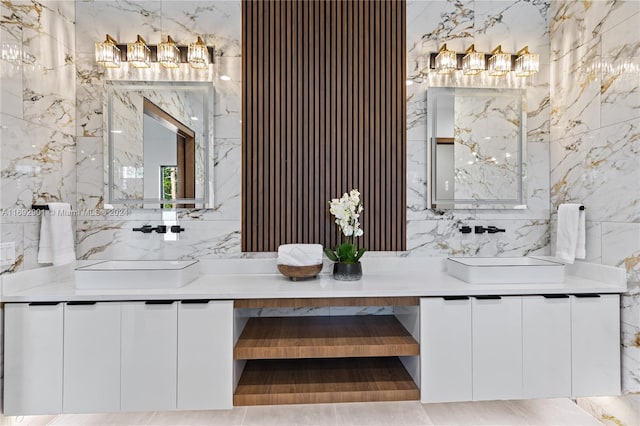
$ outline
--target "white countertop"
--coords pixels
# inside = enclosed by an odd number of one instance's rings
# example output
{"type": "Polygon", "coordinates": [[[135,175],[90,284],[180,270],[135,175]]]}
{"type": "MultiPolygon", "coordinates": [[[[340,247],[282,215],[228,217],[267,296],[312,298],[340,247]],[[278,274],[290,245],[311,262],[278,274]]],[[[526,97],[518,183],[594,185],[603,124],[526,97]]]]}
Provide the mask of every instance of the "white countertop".
{"type": "Polygon", "coordinates": [[[452,277],[446,273],[443,258],[370,257],[363,265],[363,278],[359,281],[351,282],[335,281],[329,273],[322,273],[315,279],[294,282],[276,272],[275,259],[226,259],[201,261],[201,274],[197,279],[178,289],[114,289],[88,290],[75,288],[73,267],[92,262],[79,262],[75,265],[37,269],[3,276],[1,302],[93,301],[215,299],[299,298],[370,297],[436,296],[457,295],[516,295],[539,294],[614,293],[626,292],[626,275],[624,270],[607,266],[578,262],[573,265],[567,265],[567,272],[564,282],[543,284],[470,284],[452,277]]]}

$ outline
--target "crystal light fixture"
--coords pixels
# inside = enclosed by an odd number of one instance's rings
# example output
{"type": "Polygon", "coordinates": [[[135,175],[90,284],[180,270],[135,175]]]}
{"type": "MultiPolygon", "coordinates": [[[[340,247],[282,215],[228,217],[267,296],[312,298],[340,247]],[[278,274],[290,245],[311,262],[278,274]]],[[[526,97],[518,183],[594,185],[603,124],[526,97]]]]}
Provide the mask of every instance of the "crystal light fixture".
{"type": "Polygon", "coordinates": [[[188,61],[192,68],[197,69],[204,69],[208,68],[209,62],[209,53],[206,45],[199,35],[196,42],[189,44],[188,49],[188,61]]]}
{"type": "Polygon", "coordinates": [[[127,46],[127,59],[134,67],[139,68],[146,68],[150,67],[150,50],[145,41],[140,35],[137,35],[137,40],[133,43],[129,43],[127,46]]]}
{"type": "Polygon", "coordinates": [[[447,44],[443,44],[439,51],[439,52],[435,59],[435,67],[438,74],[448,74],[456,70],[457,62],[456,53],[453,51],[447,50],[446,45],[447,44]]]}
{"type": "Polygon", "coordinates": [[[466,53],[463,58],[462,65],[463,73],[466,75],[474,75],[479,73],[485,70],[485,54],[481,52],[477,52],[473,43],[465,52],[466,53]]]}
{"type": "Polygon", "coordinates": [[[121,54],[120,50],[117,46],[116,40],[107,34],[104,42],[95,43],[95,52],[96,62],[101,65],[107,68],[119,68],[121,60],[121,54]]]}
{"type": "Polygon", "coordinates": [[[501,76],[507,74],[511,69],[511,55],[502,52],[501,45],[498,45],[491,53],[492,55],[489,60],[489,65],[488,69],[489,75],[494,76],[501,76]]]}
{"type": "Polygon", "coordinates": [[[157,47],[157,60],[163,67],[168,68],[178,68],[180,63],[180,54],[179,50],[174,41],[170,36],[167,36],[167,42],[161,42],[157,47]]]}
{"type": "Polygon", "coordinates": [[[515,71],[517,76],[522,77],[527,77],[533,75],[539,71],[539,54],[531,54],[528,49],[528,46],[526,46],[518,51],[517,56],[515,63],[515,71]]]}

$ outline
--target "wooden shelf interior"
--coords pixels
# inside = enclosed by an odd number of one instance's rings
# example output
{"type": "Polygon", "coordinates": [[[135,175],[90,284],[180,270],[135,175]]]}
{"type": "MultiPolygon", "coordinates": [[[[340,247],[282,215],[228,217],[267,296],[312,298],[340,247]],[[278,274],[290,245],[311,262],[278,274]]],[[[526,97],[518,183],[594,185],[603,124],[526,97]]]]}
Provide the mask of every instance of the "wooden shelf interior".
{"type": "Polygon", "coordinates": [[[381,401],[418,400],[420,395],[418,388],[397,357],[273,360],[252,360],[247,362],[234,396],[234,405],[265,405],[381,401]]]}
{"type": "Polygon", "coordinates": [[[411,356],[419,354],[419,344],[393,315],[363,315],[361,316],[322,316],[300,317],[256,317],[249,319],[234,349],[234,359],[285,359],[396,356],[411,356]]]}

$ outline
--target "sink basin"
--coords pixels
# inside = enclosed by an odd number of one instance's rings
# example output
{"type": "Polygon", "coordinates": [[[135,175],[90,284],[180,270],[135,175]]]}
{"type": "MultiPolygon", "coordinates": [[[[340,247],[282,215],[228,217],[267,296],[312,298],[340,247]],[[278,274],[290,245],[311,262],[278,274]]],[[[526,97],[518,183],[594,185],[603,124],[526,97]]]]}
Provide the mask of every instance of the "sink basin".
{"type": "Polygon", "coordinates": [[[560,283],[564,281],[564,264],[541,259],[526,257],[479,257],[475,258],[467,257],[449,257],[446,262],[448,274],[454,277],[473,284],[495,284],[544,283],[560,283]]]}
{"type": "Polygon", "coordinates": [[[136,260],[132,261],[118,260],[110,260],[75,268],[75,282],[76,288],[83,289],[145,289],[168,288],[179,288],[196,279],[199,273],[198,260],[136,260]]]}

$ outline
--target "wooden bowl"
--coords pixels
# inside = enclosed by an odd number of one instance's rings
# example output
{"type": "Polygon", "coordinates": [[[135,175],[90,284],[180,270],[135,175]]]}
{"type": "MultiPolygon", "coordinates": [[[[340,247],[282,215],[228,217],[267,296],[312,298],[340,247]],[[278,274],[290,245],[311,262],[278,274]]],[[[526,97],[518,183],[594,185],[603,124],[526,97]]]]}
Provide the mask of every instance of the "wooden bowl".
{"type": "Polygon", "coordinates": [[[294,266],[277,264],[280,273],[294,281],[301,279],[314,278],[322,271],[323,264],[312,265],[308,266],[294,266]]]}

